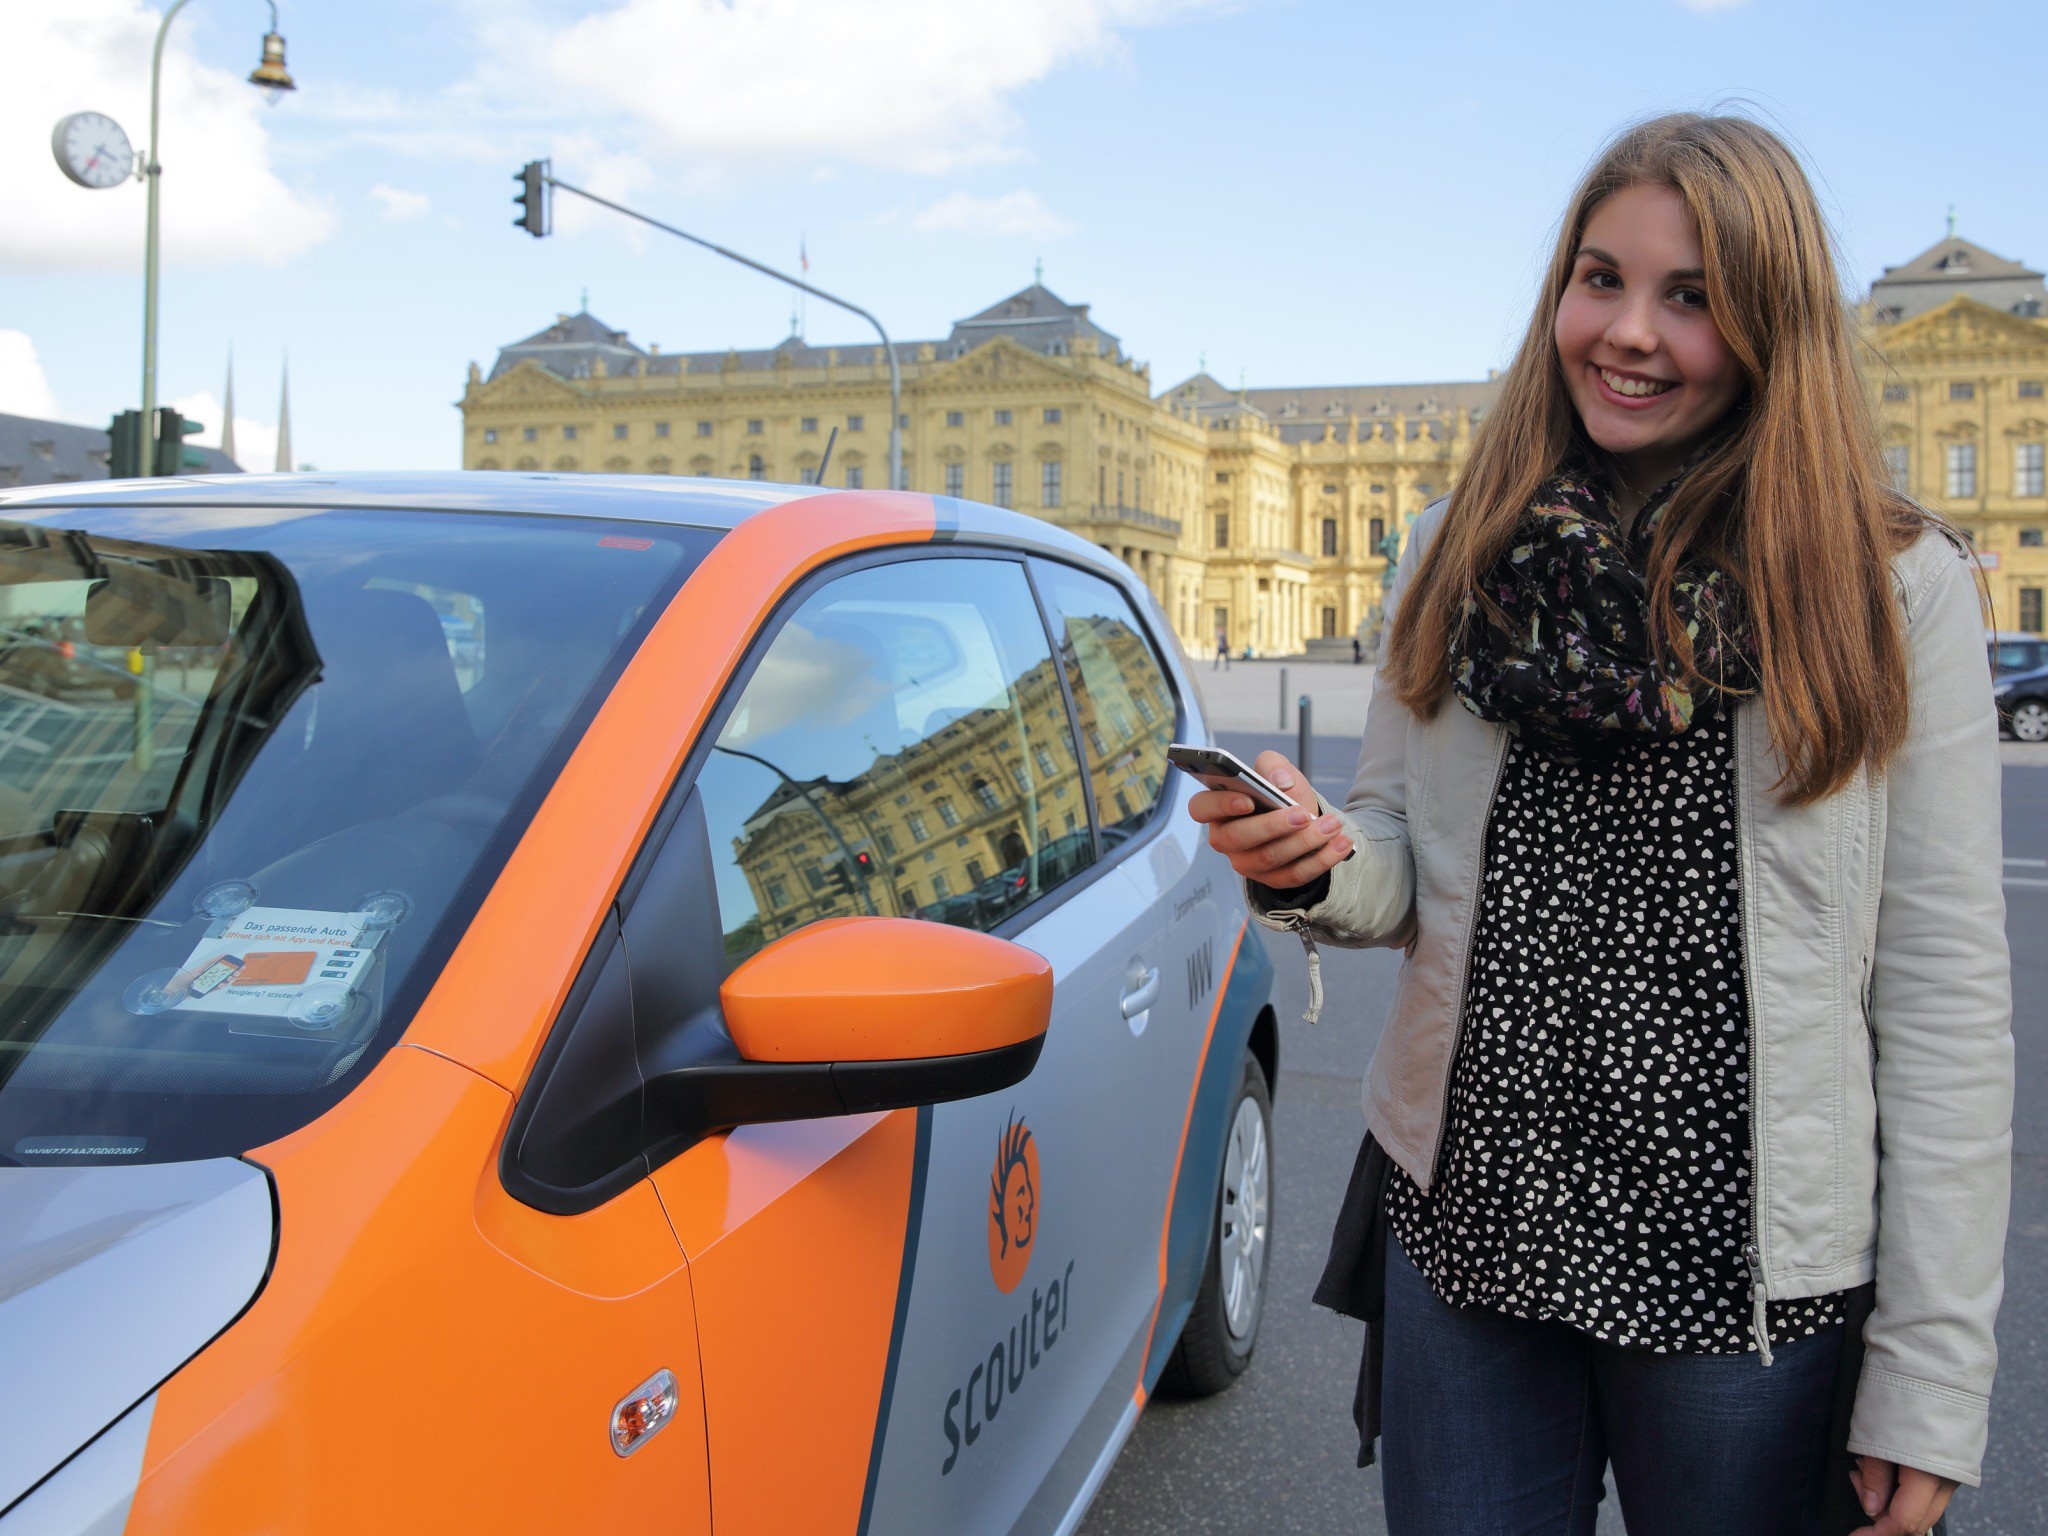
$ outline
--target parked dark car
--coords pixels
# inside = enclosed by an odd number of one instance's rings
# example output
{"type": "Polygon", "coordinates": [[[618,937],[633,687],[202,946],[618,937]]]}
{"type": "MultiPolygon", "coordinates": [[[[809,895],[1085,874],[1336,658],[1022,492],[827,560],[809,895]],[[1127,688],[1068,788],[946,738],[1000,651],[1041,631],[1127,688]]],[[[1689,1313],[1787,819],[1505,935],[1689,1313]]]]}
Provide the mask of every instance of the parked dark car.
{"type": "MultiPolygon", "coordinates": [[[[2035,639],[2027,645],[2036,652],[2033,666],[2008,670],[2001,669],[1994,663],[1994,693],[2001,730],[2024,742],[2048,742],[2048,644],[2035,639]]],[[[2000,653],[2019,649],[2019,642],[2001,641],[1995,649],[2000,653]]]]}

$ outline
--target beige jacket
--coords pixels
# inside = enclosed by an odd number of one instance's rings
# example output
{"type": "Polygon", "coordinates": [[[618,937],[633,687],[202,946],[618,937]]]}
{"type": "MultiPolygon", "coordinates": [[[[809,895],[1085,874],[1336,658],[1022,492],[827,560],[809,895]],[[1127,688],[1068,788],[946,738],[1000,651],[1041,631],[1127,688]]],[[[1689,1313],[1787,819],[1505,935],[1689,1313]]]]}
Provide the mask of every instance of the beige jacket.
{"type": "MultiPolygon", "coordinates": [[[[1931,532],[1893,562],[1909,633],[1911,733],[1890,767],[1817,804],[1793,809],[1771,793],[1780,768],[1759,703],[1735,708],[1741,915],[1751,1016],[1754,1294],[1761,1333],[1762,1300],[1826,1294],[1878,1278],[1849,1448],[1976,1484],[1986,1437],[2009,1193],[2013,1072],[2000,813],[2001,763],[1973,572],[1946,540],[1931,532]]],[[[1287,893],[1247,884],[1258,920],[1336,945],[1406,947],[1393,1009],[1365,1081],[1365,1116],[1389,1156],[1426,1188],[1433,1177],[1460,1018],[1485,832],[1508,735],[1451,700],[1421,721],[1376,683],[1343,820],[1359,854],[1335,867],[1328,897],[1307,910],[1285,906],[1287,893]]],[[[1417,519],[1388,596],[1389,617],[1445,511],[1440,500],[1417,519]]]]}

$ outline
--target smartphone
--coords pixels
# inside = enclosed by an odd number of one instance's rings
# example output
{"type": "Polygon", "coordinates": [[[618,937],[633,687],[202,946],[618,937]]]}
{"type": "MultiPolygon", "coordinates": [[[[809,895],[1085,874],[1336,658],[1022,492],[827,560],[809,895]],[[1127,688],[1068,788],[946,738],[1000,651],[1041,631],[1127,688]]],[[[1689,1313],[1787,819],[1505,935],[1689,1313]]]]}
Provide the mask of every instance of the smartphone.
{"type": "Polygon", "coordinates": [[[1297,807],[1297,802],[1226,749],[1174,743],[1167,748],[1168,762],[1195,778],[1209,789],[1233,791],[1247,795],[1262,812],[1297,807]]]}

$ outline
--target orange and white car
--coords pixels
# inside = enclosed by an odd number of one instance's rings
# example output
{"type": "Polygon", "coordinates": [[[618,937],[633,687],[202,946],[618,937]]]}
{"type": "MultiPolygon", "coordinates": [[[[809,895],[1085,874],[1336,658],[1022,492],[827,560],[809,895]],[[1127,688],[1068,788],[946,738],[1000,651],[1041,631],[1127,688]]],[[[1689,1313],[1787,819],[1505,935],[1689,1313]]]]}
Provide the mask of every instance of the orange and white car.
{"type": "Polygon", "coordinates": [[[708,482],[458,474],[116,482],[0,496],[0,625],[74,624],[137,677],[127,695],[69,701],[0,685],[0,1534],[391,1531],[1062,1532],[1073,1529],[1156,1385],[1215,1392],[1246,1367],[1259,1324],[1270,1217],[1271,972],[1226,867],[1202,841],[1164,747],[1206,732],[1192,683],[1145,589],[1101,551],[1043,522],[938,497],[708,482]]]}

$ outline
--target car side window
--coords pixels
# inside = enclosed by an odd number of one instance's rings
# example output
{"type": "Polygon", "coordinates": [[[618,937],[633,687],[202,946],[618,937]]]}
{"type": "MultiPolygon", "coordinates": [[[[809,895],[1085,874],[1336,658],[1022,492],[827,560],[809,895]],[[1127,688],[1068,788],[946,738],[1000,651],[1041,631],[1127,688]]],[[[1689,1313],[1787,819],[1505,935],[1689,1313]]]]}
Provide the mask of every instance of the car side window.
{"type": "Polygon", "coordinates": [[[1146,822],[1165,791],[1166,751],[1176,729],[1178,706],[1169,681],[1127,599],[1110,583],[1070,567],[1047,562],[1036,566],[1051,605],[1077,708],[1099,818],[1109,845],[1133,833],[1146,822]]]}
{"type": "Polygon", "coordinates": [[[919,559],[852,572],[812,594],[775,634],[706,759],[698,777],[728,968],[785,933],[822,918],[858,915],[905,916],[988,930],[1094,862],[1095,853],[1071,728],[1042,624],[1021,564],[997,559],[919,559]]]}

